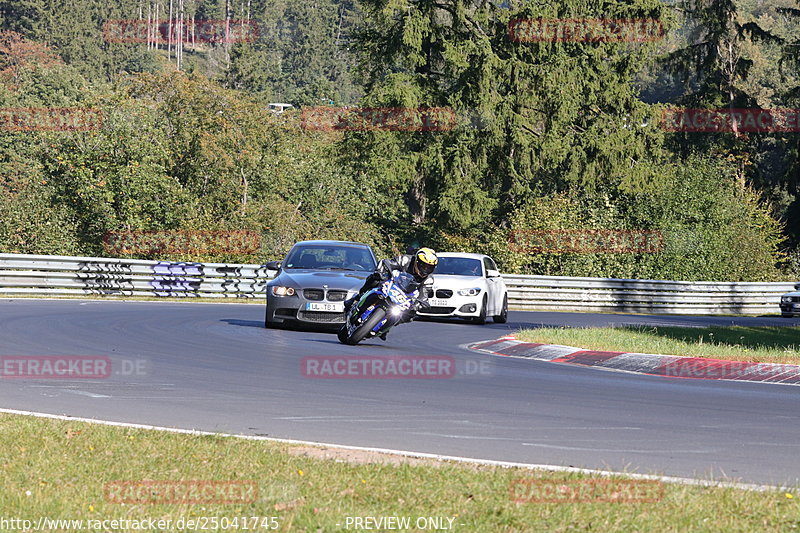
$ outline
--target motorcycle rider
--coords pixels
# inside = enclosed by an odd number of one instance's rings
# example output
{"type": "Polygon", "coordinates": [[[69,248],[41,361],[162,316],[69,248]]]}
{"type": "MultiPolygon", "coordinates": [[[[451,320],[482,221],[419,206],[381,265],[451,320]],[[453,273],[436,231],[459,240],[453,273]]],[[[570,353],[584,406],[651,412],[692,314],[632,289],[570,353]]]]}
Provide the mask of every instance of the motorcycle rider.
{"type": "MultiPolygon", "coordinates": [[[[416,250],[408,249],[410,253],[402,255],[392,259],[385,259],[379,262],[378,266],[374,272],[368,276],[358,293],[344,303],[345,313],[349,313],[350,307],[362,297],[365,293],[391,278],[393,270],[397,270],[411,274],[420,285],[424,284],[433,272],[438,262],[438,258],[434,250],[424,247],[416,250]]],[[[415,307],[431,307],[428,303],[424,288],[421,287],[415,307]]],[[[413,308],[400,322],[406,322],[411,320],[416,313],[413,308]]],[[[385,334],[380,337],[386,341],[385,334]]]]}

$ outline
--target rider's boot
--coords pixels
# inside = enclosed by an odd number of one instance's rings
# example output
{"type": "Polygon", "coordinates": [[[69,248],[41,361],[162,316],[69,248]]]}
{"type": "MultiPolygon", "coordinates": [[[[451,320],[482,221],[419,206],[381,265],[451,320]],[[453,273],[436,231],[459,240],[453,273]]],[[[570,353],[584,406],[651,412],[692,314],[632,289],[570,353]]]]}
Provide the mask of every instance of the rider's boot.
{"type": "Polygon", "coordinates": [[[354,303],[355,303],[359,300],[360,296],[360,294],[356,294],[356,295],[352,297],[344,302],[344,308],[345,314],[349,313],[350,309],[354,303]]]}

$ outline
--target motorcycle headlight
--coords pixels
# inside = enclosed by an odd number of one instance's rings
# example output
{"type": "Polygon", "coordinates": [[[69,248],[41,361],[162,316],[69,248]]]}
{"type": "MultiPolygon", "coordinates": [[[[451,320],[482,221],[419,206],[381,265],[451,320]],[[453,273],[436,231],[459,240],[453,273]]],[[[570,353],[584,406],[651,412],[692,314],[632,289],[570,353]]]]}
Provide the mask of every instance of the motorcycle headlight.
{"type": "Polygon", "coordinates": [[[476,296],[480,294],[482,288],[476,287],[475,288],[471,288],[463,289],[457,291],[460,296],[476,296]]]}
{"type": "Polygon", "coordinates": [[[279,286],[273,286],[272,291],[273,295],[278,296],[293,296],[295,293],[295,289],[291,287],[279,286]]]}
{"type": "Polygon", "coordinates": [[[402,310],[399,306],[393,306],[390,312],[393,316],[397,316],[401,315],[403,311],[402,310]]]}

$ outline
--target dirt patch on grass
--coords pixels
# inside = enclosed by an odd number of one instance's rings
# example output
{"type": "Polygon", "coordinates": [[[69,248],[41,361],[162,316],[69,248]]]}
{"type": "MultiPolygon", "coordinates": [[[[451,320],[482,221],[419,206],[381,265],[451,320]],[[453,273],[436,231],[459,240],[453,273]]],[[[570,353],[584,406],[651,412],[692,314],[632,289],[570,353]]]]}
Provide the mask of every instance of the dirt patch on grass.
{"type": "Polygon", "coordinates": [[[324,447],[304,446],[298,446],[287,449],[290,455],[309,457],[317,459],[325,459],[354,464],[379,464],[425,466],[440,466],[444,462],[433,459],[408,457],[400,455],[371,451],[324,447]]]}
{"type": "Polygon", "coordinates": [[[424,466],[440,467],[447,465],[474,471],[494,471],[504,469],[495,465],[456,461],[444,459],[420,458],[382,452],[363,450],[357,450],[328,447],[304,446],[291,446],[286,450],[290,455],[308,457],[316,459],[324,459],[353,464],[378,464],[424,466]]]}

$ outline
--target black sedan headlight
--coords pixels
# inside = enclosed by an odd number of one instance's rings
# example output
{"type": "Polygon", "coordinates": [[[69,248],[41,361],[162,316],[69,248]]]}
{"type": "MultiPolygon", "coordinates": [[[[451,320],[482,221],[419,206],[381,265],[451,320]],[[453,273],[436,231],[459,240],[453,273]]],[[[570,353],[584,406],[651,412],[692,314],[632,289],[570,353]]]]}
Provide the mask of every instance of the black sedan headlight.
{"type": "Polygon", "coordinates": [[[277,285],[271,287],[272,294],[275,296],[295,296],[296,291],[293,287],[281,286],[277,285]]]}

